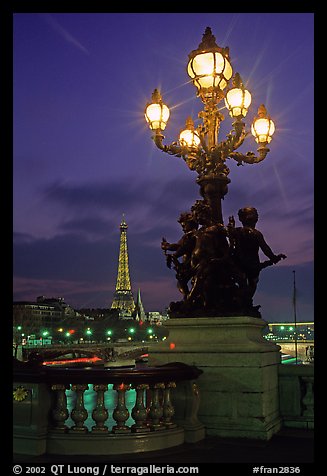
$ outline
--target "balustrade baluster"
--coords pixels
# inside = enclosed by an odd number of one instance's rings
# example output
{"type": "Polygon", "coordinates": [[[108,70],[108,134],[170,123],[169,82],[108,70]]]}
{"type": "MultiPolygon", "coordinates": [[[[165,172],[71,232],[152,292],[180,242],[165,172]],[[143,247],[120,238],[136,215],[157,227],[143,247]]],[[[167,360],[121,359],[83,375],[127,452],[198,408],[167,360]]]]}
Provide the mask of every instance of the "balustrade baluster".
{"type": "Polygon", "coordinates": [[[149,385],[145,384],[139,384],[134,386],[136,392],[136,396],[135,405],[132,410],[131,414],[135,422],[131,428],[133,432],[139,432],[150,431],[150,428],[146,425],[147,414],[147,410],[144,403],[144,391],[149,389],[149,385]]]}
{"type": "Polygon", "coordinates": [[[302,379],[305,383],[305,394],[303,398],[302,402],[305,407],[303,414],[305,416],[313,416],[314,414],[314,394],[313,389],[314,377],[311,377],[303,376],[302,379]]]}
{"type": "Polygon", "coordinates": [[[104,424],[108,417],[108,411],[105,407],[104,398],[104,394],[108,389],[108,385],[104,384],[93,384],[93,388],[97,393],[97,397],[96,406],[92,413],[92,418],[97,424],[91,428],[93,432],[108,432],[108,427],[104,424]]]}
{"type": "Polygon", "coordinates": [[[84,394],[85,390],[89,388],[87,384],[73,384],[71,388],[76,392],[76,403],[74,408],[71,413],[71,417],[75,424],[72,428],[73,431],[77,431],[84,432],[88,431],[87,427],[84,425],[84,421],[88,418],[88,413],[84,406],[84,394]]]}
{"type": "Polygon", "coordinates": [[[54,426],[54,430],[62,432],[66,432],[69,428],[64,424],[69,415],[68,409],[67,408],[67,404],[66,389],[69,389],[69,385],[61,384],[51,384],[51,389],[55,392],[56,398],[55,408],[53,409],[52,414],[53,418],[55,422],[54,426]]]}
{"type": "Polygon", "coordinates": [[[170,393],[172,388],[176,388],[176,383],[174,382],[169,382],[164,385],[166,386],[165,387],[163,393],[163,421],[164,425],[168,428],[173,428],[177,426],[176,424],[171,421],[172,418],[175,412],[174,408],[171,401],[171,395],[170,393]]]}
{"type": "Polygon", "coordinates": [[[151,386],[151,402],[149,412],[149,416],[151,420],[150,423],[150,428],[153,430],[158,430],[164,428],[160,420],[163,415],[163,410],[162,403],[159,397],[159,391],[165,387],[163,383],[157,383],[151,386]]]}
{"type": "Polygon", "coordinates": [[[126,391],[130,389],[130,385],[122,384],[114,384],[113,389],[117,391],[118,398],[117,399],[117,405],[113,412],[113,417],[117,424],[112,429],[113,433],[125,433],[130,431],[129,427],[124,424],[129,417],[129,412],[126,406],[125,397],[126,391]]]}

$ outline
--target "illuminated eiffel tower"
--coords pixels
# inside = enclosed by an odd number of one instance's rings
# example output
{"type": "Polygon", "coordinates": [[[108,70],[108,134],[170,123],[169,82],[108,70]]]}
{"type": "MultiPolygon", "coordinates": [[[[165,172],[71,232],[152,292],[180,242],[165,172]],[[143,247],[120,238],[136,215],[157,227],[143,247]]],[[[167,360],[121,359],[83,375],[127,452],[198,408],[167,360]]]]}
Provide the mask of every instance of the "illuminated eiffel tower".
{"type": "Polygon", "coordinates": [[[119,254],[118,271],[117,278],[116,287],[112,304],[110,309],[119,309],[123,315],[124,314],[131,315],[135,308],[135,304],[131,288],[129,268],[128,254],[127,241],[127,232],[128,226],[123,215],[122,221],[120,225],[120,245],[119,254]]]}

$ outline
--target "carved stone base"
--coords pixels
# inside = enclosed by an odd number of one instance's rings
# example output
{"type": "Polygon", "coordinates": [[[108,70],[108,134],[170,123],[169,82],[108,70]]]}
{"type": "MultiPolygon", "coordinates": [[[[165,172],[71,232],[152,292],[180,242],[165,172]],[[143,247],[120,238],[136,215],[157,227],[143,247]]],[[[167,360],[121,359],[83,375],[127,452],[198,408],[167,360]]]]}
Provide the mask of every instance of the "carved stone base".
{"type": "Polygon", "coordinates": [[[197,381],[200,392],[200,401],[198,415],[200,421],[205,425],[207,435],[215,435],[223,437],[238,437],[268,440],[280,429],[281,423],[279,412],[278,377],[278,365],[280,361],[280,347],[267,341],[263,336],[263,329],[267,324],[264,320],[246,316],[236,316],[232,317],[170,319],[164,325],[169,331],[168,340],[149,348],[149,364],[162,364],[170,362],[181,362],[196,366],[204,371],[197,381]]]}
{"type": "Polygon", "coordinates": [[[184,431],[181,427],[176,429],[152,432],[138,433],[115,434],[111,433],[104,435],[97,435],[90,433],[86,435],[77,434],[75,435],[63,435],[59,438],[50,434],[47,441],[47,454],[79,455],[96,455],[103,455],[107,456],[116,455],[121,455],[135,453],[140,453],[146,451],[156,451],[174,447],[184,443],[184,431]]]}

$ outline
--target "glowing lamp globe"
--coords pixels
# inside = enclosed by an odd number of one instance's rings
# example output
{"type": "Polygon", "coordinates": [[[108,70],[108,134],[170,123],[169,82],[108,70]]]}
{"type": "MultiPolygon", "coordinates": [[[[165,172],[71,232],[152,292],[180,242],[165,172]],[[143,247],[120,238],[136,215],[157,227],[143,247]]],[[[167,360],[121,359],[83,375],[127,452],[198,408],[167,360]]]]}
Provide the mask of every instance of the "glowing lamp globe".
{"type": "Polygon", "coordinates": [[[161,95],[157,89],[155,89],[152,95],[152,103],[147,104],[145,111],[145,118],[151,130],[164,130],[167,124],[169,117],[170,113],[169,109],[162,101],[161,95]]]}
{"type": "Polygon", "coordinates": [[[179,136],[179,141],[182,146],[194,147],[198,147],[200,143],[200,139],[196,132],[194,130],[194,125],[193,121],[191,117],[189,117],[186,121],[186,129],[182,130],[179,136]]]}
{"type": "Polygon", "coordinates": [[[225,100],[225,104],[229,111],[231,117],[237,118],[238,117],[245,117],[248,111],[248,109],[251,103],[251,95],[249,91],[244,88],[240,75],[236,73],[233,79],[233,87],[226,92],[225,100]]]}
{"type": "Polygon", "coordinates": [[[271,119],[267,114],[267,110],[263,104],[258,108],[258,116],[254,120],[251,127],[251,131],[257,143],[271,143],[272,136],[275,131],[275,127],[274,123],[271,119]]]}
{"type": "Polygon", "coordinates": [[[199,95],[203,95],[205,97],[212,97],[215,93],[218,94],[227,86],[228,81],[232,76],[232,68],[229,59],[229,52],[228,48],[221,48],[216,44],[214,35],[212,35],[211,29],[207,27],[203,36],[203,38],[197,50],[193,50],[189,55],[189,61],[187,67],[187,71],[192,80],[193,84],[197,87],[199,95]]]}

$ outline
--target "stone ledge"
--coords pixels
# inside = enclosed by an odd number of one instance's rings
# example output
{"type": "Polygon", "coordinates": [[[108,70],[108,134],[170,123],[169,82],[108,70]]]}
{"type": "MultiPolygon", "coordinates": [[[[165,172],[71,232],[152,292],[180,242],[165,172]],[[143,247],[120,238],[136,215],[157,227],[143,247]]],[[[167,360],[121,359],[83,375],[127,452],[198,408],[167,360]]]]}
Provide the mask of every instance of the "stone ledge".
{"type": "Polygon", "coordinates": [[[170,448],[184,443],[185,437],[183,428],[177,428],[170,430],[162,430],[140,434],[132,433],[115,435],[111,433],[104,435],[87,434],[79,435],[68,434],[68,435],[49,434],[47,440],[47,454],[70,455],[82,455],[86,454],[93,455],[113,455],[137,453],[147,451],[153,451],[170,448]]]}

